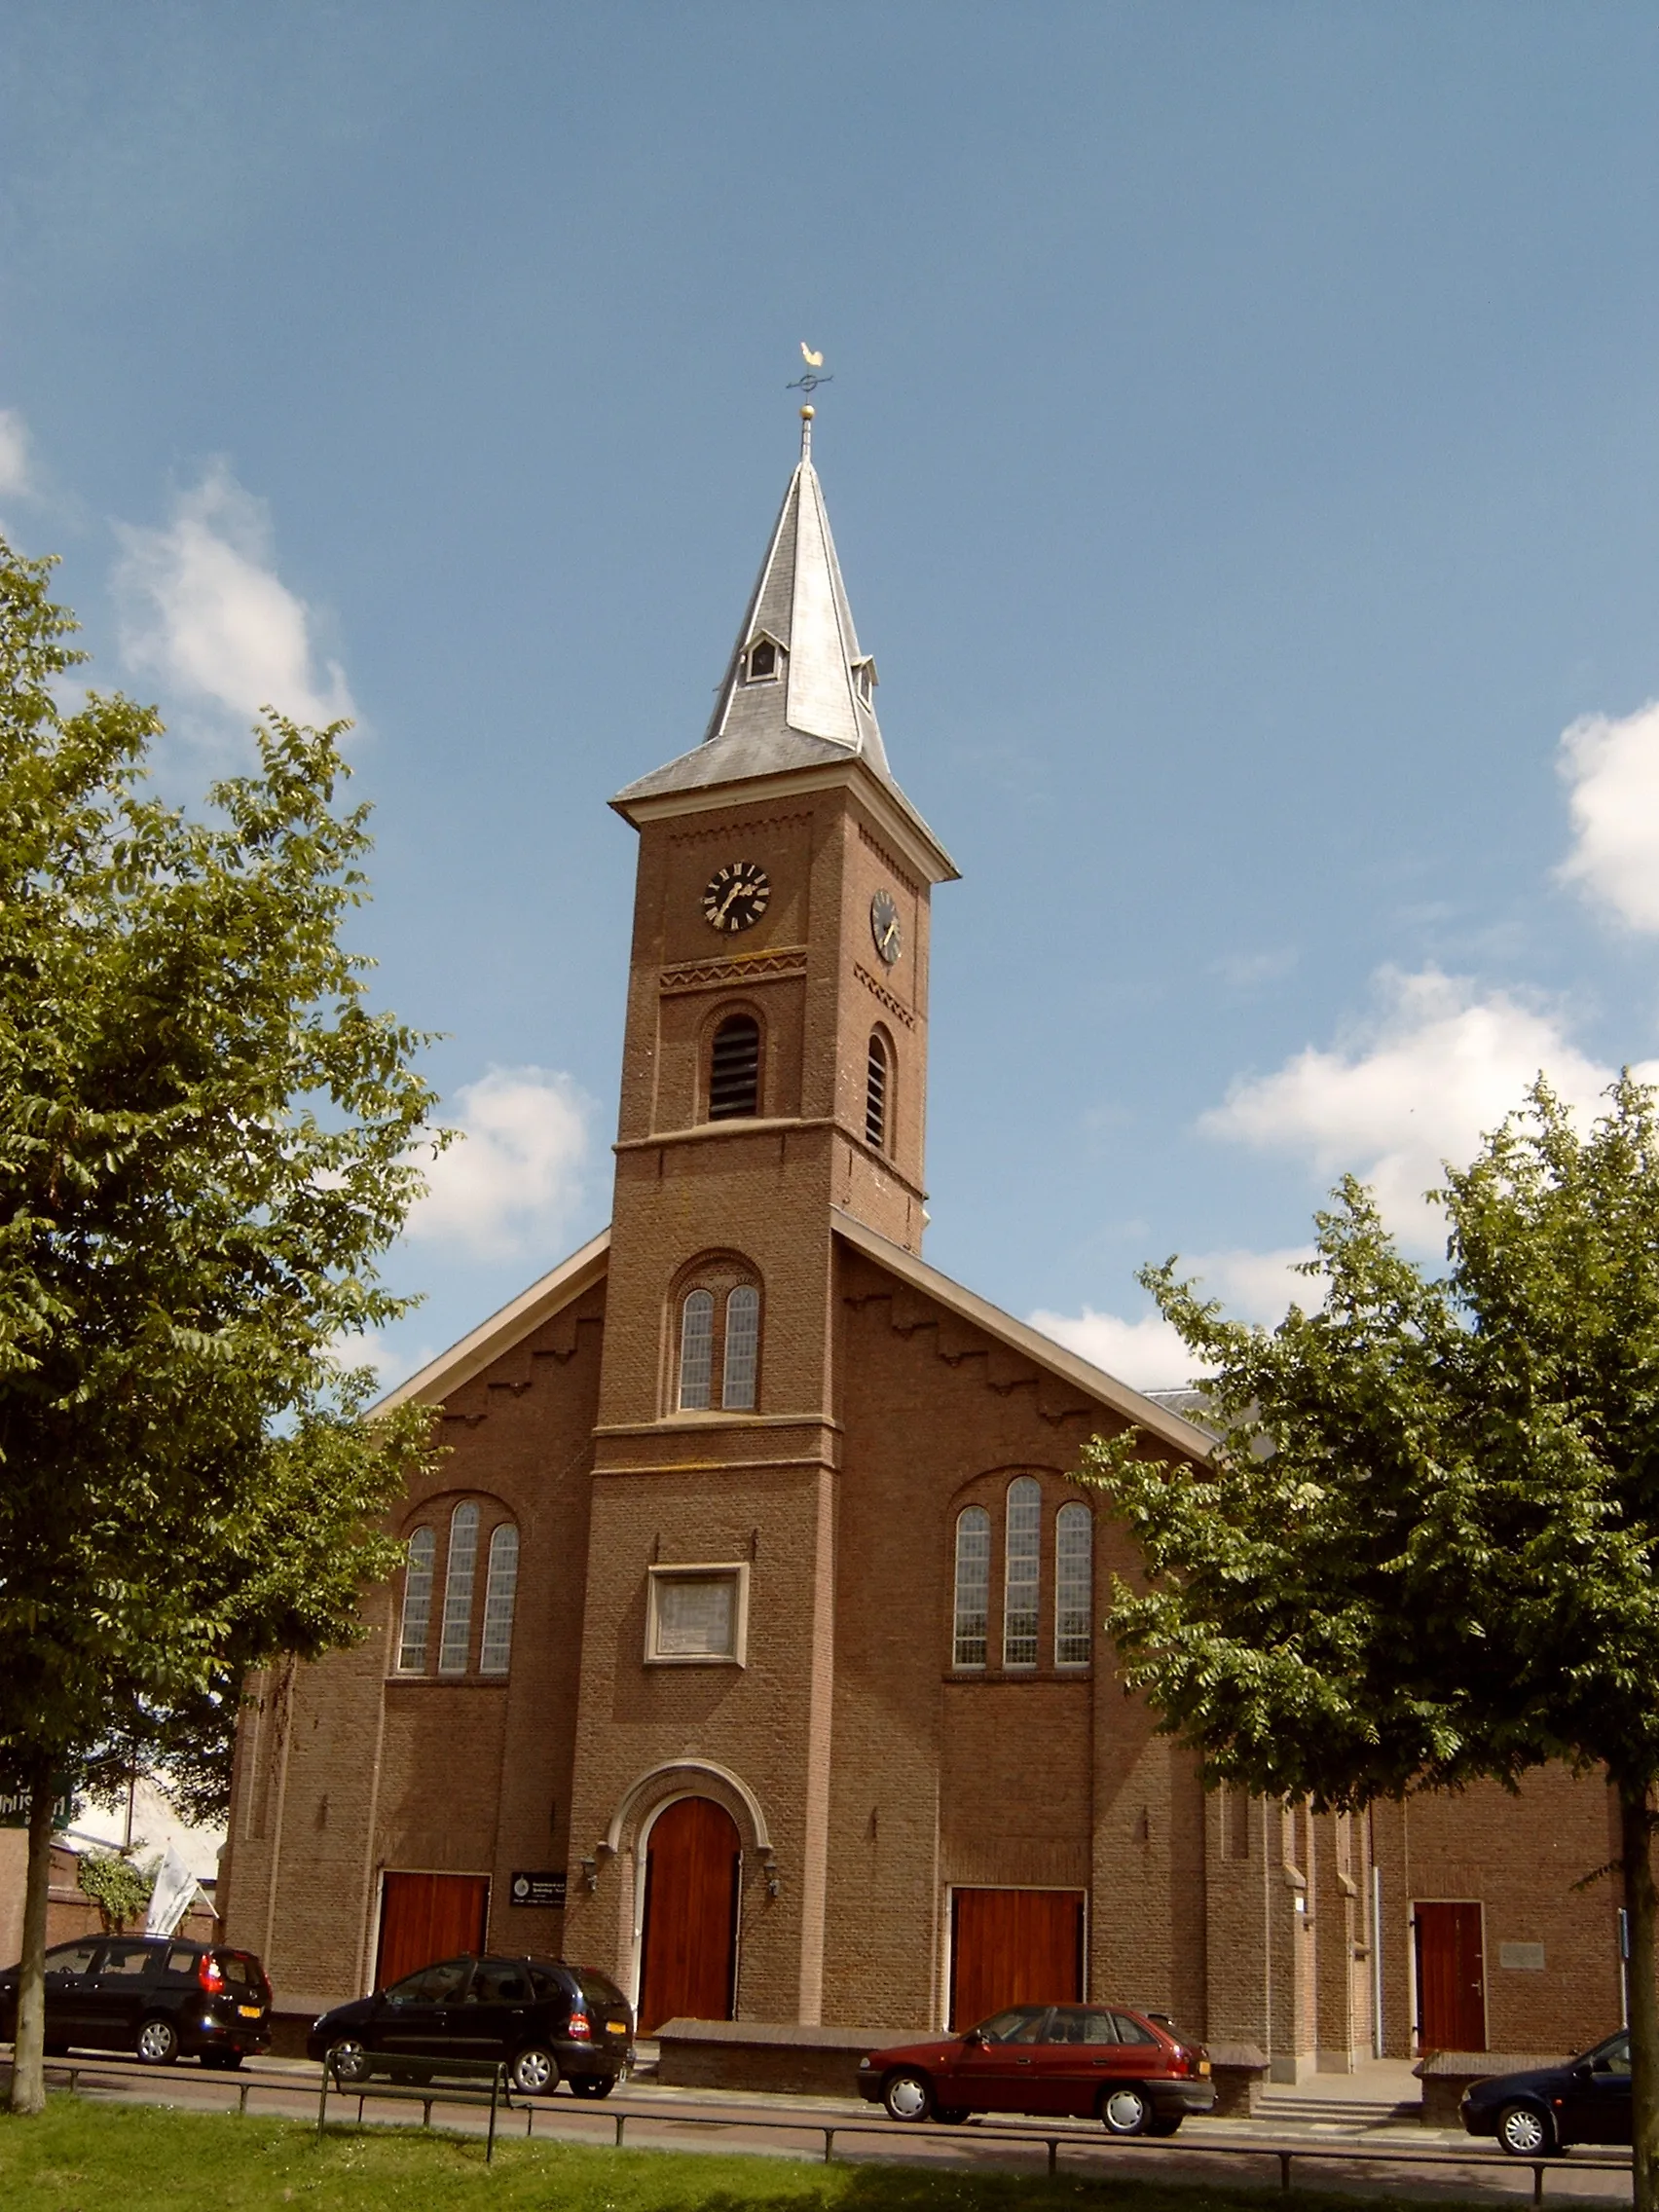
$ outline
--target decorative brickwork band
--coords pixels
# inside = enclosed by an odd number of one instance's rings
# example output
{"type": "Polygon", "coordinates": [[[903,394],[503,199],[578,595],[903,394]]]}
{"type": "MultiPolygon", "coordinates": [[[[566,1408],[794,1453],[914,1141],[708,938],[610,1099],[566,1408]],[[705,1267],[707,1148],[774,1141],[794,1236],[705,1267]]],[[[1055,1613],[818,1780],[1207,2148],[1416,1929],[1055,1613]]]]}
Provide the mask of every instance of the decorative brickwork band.
{"type": "Polygon", "coordinates": [[[862,964],[854,962],[854,974],[872,994],[891,1014],[912,1031],[916,1025],[916,1015],[878,981],[862,964]]]}
{"type": "Polygon", "coordinates": [[[762,978],[803,976],[806,971],[806,949],[796,946],[732,957],[679,964],[661,971],[660,987],[664,995],[686,992],[762,978]]]}

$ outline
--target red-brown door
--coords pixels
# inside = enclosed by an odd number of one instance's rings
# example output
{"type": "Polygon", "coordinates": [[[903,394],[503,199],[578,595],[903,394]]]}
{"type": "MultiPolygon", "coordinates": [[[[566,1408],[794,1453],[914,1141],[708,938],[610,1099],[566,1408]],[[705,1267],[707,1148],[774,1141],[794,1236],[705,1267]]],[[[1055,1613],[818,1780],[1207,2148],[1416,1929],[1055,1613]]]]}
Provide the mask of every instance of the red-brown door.
{"type": "Polygon", "coordinates": [[[1419,2047],[1424,2051],[1483,2051],[1486,2047],[1482,1909],[1479,1902],[1419,1902],[1415,1908],[1419,2047]]]}
{"type": "Polygon", "coordinates": [[[714,1801],[693,1797],[672,1803],[652,1824],[647,1843],[639,2029],[645,2036],[671,2017],[727,2019],[733,2016],[741,1840],[731,1817],[714,1801]]]}
{"type": "Polygon", "coordinates": [[[965,2030],[1009,2005],[1079,2002],[1083,1995],[1085,1896],[1080,1892],[959,1889],[953,1892],[950,2025],[965,2030]]]}
{"type": "Polygon", "coordinates": [[[394,1982],[424,1964],[485,1949],[490,1880],[483,1876],[390,1872],[385,1875],[375,1984],[378,1989],[394,1982]]]}

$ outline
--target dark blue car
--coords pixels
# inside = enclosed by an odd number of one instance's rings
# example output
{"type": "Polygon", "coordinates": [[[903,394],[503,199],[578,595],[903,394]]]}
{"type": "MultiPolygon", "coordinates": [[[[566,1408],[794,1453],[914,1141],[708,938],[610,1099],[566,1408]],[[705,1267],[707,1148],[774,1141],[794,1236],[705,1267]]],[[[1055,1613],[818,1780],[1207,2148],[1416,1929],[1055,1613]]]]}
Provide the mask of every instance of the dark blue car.
{"type": "Polygon", "coordinates": [[[1583,2054],[1555,2066],[1492,2078],[1472,2084],[1461,2100],[1462,2124],[1471,2135],[1494,2136],[1506,2152],[1521,2158],[1556,2155],[1575,2143],[1628,2145],[1632,2142],[1630,2031],[1622,2029],[1583,2054]]]}

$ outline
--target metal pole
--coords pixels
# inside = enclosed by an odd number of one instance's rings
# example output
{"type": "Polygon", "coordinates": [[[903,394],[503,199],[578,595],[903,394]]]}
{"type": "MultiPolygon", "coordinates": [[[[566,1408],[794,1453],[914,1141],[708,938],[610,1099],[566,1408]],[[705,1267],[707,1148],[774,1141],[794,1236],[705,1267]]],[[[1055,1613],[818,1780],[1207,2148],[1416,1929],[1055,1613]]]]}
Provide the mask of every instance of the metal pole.
{"type": "Polygon", "coordinates": [[[1280,2150],[1277,2154],[1280,2166],[1282,2192],[1288,2193],[1291,2187],[1290,2174],[1290,2167],[1292,2153],[1280,2150]]]}
{"type": "Polygon", "coordinates": [[[329,2083],[329,2068],[326,2056],[322,2068],[318,2109],[317,2132],[319,2139],[324,2131],[325,2117],[329,2083]]]}
{"type": "Polygon", "coordinates": [[[487,2144],[487,2165],[492,2163],[496,2135],[498,2098],[503,2069],[498,2065],[493,2072],[490,2115],[487,2144]]]}

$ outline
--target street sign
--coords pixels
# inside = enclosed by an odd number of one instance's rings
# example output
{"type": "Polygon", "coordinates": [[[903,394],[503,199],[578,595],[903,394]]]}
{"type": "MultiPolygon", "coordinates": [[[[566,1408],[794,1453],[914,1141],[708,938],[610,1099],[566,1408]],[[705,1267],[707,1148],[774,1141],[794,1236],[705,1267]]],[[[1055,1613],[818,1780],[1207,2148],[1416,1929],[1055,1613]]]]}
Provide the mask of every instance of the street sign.
{"type": "MultiPolygon", "coordinates": [[[[30,1821],[31,1793],[29,1789],[9,1780],[0,1780],[0,1828],[27,1828],[30,1821]]],[[[55,1802],[53,1814],[53,1826],[55,1830],[69,1826],[74,1813],[74,1794],[71,1780],[60,1775],[55,1779],[55,1802]]]]}

